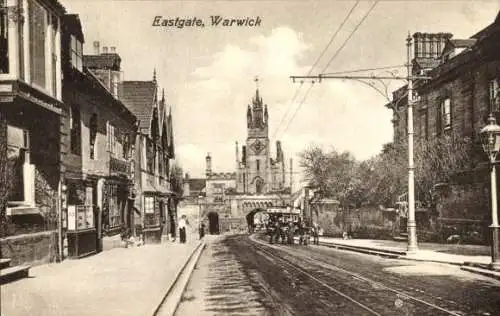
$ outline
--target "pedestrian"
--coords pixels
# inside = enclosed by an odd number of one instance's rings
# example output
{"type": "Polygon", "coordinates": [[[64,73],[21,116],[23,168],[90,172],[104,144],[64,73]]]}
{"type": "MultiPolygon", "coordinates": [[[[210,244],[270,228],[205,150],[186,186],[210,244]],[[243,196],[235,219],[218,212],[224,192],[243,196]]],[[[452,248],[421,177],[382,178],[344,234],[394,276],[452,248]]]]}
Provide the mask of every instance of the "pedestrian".
{"type": "Polygon", "coordinates": [[[312,231],[313,235],[313,244],[318,245],[319,245],[319,231],[320,229],[318,224],[314,222],[312,231]]]}
{"type": "Polygon", "coordinates": [[[201,240],[204,236],[205,232],[205,227],[204,223],[201,223],[199,233],[199,237],[201,240]]]}
{"type": "Polygon", "coordinates": [[[179,236],[181,244],[186,242],[186,227],[187,223],[186,219],[186,215],[182,215],[181,218],[178,223],[179,231],[179,236]]]}

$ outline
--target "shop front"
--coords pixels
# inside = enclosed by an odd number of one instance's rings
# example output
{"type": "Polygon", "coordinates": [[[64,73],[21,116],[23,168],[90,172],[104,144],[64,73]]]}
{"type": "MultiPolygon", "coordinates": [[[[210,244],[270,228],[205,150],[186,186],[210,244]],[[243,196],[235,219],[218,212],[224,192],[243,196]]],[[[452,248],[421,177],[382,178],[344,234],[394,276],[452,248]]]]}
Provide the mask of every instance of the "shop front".
{"type": "Polygon", "coordinates": [[[97,197],[97,179],[66,179],[67,201],[67,207],[65,211],[65,224],[69,258],[79,258],[97,253],[99,250],[99,237],[97,232],[98,222],[98,209],[96,205],[97,197]]]}
{"type": "Polygon", "coordinates": [[[166,229],[168,211],[169,197],[173,195],[170,191],[157,187],[149,182],[143,189],[143,219],[142,232],[145,243],[161,243],[164,229],[166,229]]]}

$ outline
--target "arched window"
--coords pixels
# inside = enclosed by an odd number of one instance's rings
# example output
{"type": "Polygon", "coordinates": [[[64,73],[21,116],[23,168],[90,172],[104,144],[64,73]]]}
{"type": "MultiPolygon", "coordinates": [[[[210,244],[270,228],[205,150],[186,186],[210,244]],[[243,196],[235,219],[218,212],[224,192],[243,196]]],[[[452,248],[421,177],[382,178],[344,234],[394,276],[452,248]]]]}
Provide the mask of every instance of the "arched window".
{"type": "Polygon", "coordinates": [[[257,179],[255,183],[256,187],[256,192],[257,194],[261,194],[262,192],[264,183],[263,183],[262,179],[257,179]]]}

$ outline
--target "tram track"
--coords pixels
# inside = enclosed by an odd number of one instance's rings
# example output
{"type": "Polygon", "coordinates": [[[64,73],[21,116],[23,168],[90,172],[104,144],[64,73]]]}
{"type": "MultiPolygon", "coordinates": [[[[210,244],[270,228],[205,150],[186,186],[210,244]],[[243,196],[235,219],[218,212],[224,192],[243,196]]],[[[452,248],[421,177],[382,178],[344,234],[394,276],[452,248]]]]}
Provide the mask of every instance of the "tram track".
{"type": "MultiPolygon", "coordinates": [[[[373,315],[399,315],[403,314],[412,315],[448,315],[463,316],[462,312],[452,310],[448,307],[443,307],[431,302],[426,298],[418,297],[400,289],[396,289],[381,282],[332,264],[325,260],[297,255],[285,247],[272,246],[266,243],[251,237],[249,242],[255,251],[263,253],[274,261],[282,264],[305,276],[314,283],[334,293],[338,297],[356,306],[366,314],[373,315]],[[276,251],[287,254],[283,256],[276,255],[276,251]]],[[[297,247],[293,247],[294,252],[297,252],[297,247]]]]}

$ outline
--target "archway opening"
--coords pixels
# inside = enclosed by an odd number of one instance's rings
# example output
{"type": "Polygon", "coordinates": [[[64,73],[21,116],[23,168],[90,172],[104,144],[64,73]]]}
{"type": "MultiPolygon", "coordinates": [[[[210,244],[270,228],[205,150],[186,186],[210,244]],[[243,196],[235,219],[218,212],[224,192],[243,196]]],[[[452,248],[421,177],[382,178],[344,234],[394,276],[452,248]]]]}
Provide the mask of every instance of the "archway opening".
{"type": "Polygon", "coordinates": [[[208,217],[209,225],[209,234],[220,234],[219,223],[219,217],[218,213],[214,212],[210,212],[207,216],[208,217]]]}
{"type": "Polygon", "coordinates": [[[267,222],[268,216],[267,210],[262,208],[258,208],[253,210],[249,213],[246,216],[247,223],[248,227],[248,231],[251,233],[255,232],[257,230],[261,230],[266,228],[265,226],[267,222]]]}

